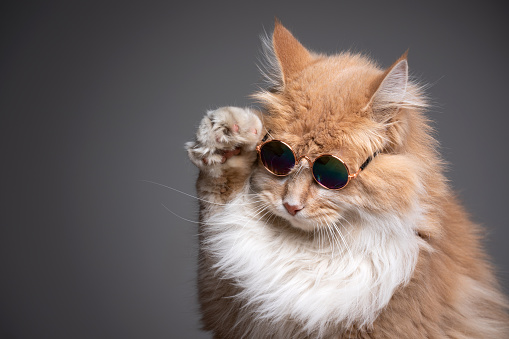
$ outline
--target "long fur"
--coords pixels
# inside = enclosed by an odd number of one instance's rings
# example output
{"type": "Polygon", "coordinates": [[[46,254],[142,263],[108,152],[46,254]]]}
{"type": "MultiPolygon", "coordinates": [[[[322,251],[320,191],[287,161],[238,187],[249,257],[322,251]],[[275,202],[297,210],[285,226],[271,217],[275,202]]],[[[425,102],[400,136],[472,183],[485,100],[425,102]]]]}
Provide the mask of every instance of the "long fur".
{"type": "MultiPolygon", "coordinates": [[[[306,235],[290,231],[282,232],[279,228],[266,223],[267,218],[256,218],[256,203],[252,202],[246,188],[239,196],[227,205],[222,212],[203,221],[209,226],[204,231],[204,250],[213,255],[215,263],[212,268],[222,277],[232,279],[241,292],[235,297],[243,300],[252,314],[276,327],[289,318],[303,324],[304,334],[323,336],[330,325],[351,327],[355,322],[362,326],[373,323],[381,309],[387,305],[397,287],[410,281],[419,251],[419,238],[415,237],[413,228],[408,226],[419,218],[413,215],[408,220],[395,216],[381,218],[363,215],[353,229],[346,225],[353,234],[346,234],[345,242],[327,237],[310,242],[306,235]],[[240,213],[239,206],[249,206],[240,213]]],[[[256,333],[257,322],[255,320],[245,332],[256,333]]]]}
{"type": "Polygon", "coordinates": [[[255,94],[266,110],[263,115],[254,110],[226,107],[209,112],[200,125],[196,140],[187,144],[190,159],[201,169],[196,188],[200,197],[200,247],[198,284],[204,329],[213,332],[216,338],[508,338],[507,300],[501,293],[481,244],[480,227],[471,222],[448,185],[429,123],[424,114],[426,103],[421,87],[409,80],[406,53],[385,71],[365,56],[350,53],[328,56],[309,52],[281,24],[277,23],[272,41],[265,40],[267,75],[271,88],[255,94]],[[255,148],[267,131],[270,137],[286,141],[297,154],[313,158],[326,152],[341,157],[353,174],[373,152],[380,152],[363,171],[341,191],[326,190],[316,184],[311,174],[310,163],[303,158],[286,178],[272,175],[257,161],[255,148]],[[302,209],[291,215],[284,204],[299,205],[302,209]]]}

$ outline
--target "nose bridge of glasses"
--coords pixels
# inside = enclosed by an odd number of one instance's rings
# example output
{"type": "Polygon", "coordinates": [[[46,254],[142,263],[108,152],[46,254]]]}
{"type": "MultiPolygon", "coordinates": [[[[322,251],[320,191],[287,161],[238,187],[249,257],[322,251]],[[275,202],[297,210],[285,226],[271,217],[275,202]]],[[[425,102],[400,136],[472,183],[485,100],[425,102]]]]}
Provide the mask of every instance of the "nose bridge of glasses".
{"type": "Polygon", "coordinates": [[[296,164],[299,164],[302,159],[306,159],[308,161],[308,165],[311,166],[312,162],[312,161],[307,155],[303,155],[299,157],[298,157],[296,161],[296,164]]]}

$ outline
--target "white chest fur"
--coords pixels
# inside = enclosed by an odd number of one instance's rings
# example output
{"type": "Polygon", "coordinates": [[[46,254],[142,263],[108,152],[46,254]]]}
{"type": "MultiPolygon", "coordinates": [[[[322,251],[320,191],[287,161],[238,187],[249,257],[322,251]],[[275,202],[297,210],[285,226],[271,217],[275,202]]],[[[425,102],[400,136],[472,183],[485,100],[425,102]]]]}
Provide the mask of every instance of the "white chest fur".
{"type": "Polygon", "coordinates": [[[307,332],[323,333],[328,326],[342,324],[346,326],[353,324],[369,326],[388,303],[396,288],[410,280],[416,263],[419,251],[419,241],[414,232],[411,221],[394,216],[375,217],[369,216],[351,227],[349,236],[345,236],[345,246],[336,246],[333,251],[322,240],[322,248],[318,248],[317,241],[268,224],[261,217],[263,212],[257,214],[255,206],[247,194],[240,194],[237,198],[206,220],[203,249],[216,260],[214,268],[221,277],[232,279],[242,292],[237,296],[246,302],[254,317],[271,320],[274,325],[288,318],[300,323],[307,332]]]}

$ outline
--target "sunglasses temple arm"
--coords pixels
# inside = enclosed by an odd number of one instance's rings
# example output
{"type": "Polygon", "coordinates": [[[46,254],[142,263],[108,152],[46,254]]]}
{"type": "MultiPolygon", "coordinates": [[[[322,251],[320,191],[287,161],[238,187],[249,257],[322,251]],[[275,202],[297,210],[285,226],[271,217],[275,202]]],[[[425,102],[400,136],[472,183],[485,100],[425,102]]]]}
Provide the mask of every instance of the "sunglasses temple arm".
{"type": "Polygon", "coordinates": [[[359,174],[362,170],[362,168],[360,168],[352,175],[347,176],[351,179],[355,179],[359,174]]]}
{"type": "Polygon", "coordinates": [[[375,157],[381,152],[377,151],[371,156],[369,157],[368,158],[360,167],[357,171],[357,172],[352,175],[349,175],[349,178],[353,179],[357,177],[362,170],[364,170],[373,159],[375,157]]]}

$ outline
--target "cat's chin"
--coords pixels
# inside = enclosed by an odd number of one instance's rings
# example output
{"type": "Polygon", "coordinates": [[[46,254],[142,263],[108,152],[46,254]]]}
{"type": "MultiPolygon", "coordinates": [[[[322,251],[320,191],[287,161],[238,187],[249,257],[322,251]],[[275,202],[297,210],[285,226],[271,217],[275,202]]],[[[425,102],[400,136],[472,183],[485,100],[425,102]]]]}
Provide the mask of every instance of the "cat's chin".
{"type": "Polygon", "coordinates": [[[285,219],[289,224],[291,227],[307,232],[311,232],[315,230],[317,226],[317,223],[312,221],[312,220],[301,218],[297,218],[294,217],[290,218],[285,218],[285,219]]]}

